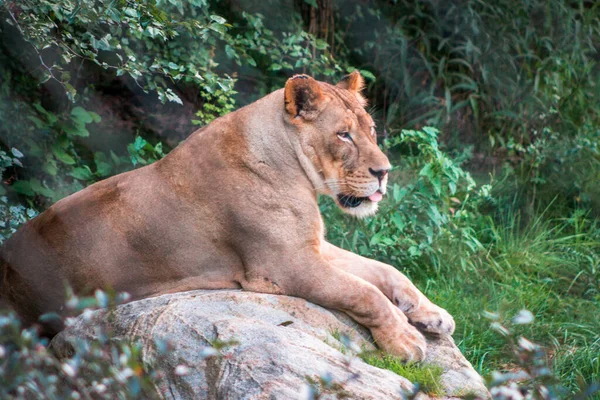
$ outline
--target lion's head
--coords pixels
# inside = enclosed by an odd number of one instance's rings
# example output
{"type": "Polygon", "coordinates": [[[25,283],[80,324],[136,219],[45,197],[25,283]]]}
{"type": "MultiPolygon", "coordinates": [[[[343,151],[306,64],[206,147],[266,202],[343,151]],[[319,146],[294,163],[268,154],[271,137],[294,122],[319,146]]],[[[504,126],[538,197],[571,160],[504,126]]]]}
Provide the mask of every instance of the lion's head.
{"type": "Polygon", "coordinates": [[[331,196],[342,210],[355,216],[362,217],[373,214],[377,211],[378,203],[386,192],[388,173],[391,167],[388,159],[377,146],[375,125],[372,118],[365,109],[366,102],[360,93],[363,86],[363,77],[356,71],[346,77],[336,86],[317,81],[307,75],[296,75],[288,80],[285,87],[285,99],[286,119],[293,128],[299,140],[302,153],[301,163],[310,176],[314,186],[319,193],[331,196]]]}

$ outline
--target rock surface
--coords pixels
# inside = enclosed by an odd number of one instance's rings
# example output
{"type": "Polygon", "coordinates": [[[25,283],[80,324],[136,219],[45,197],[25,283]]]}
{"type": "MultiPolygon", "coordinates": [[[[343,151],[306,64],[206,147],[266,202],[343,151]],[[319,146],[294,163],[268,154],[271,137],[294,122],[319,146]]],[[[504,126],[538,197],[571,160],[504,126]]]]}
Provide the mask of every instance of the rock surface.
{"type": "MultiPolygon", "coordinates": [[[[224,290],[220,291],[195,291],[160,296],[128,303],[108,312],[100,310],[94,313],[91,321],[78,317],[74,324],[53,339],[52,346],[60,358],[71,351],[70,341],[77,337],[91,339],[96,337],[96,326],[103,323],[116,339],[137,340],[142,341],[144,361],[154,361],[166,374],[157,386],[165,399],[307,399],[309,390],[308,379],[318,381],[320,377],[329,376],[339,390],[351,399],[396,399],[413,390],[413,383],[395,373],[368,365],[353,355],[339,342],[340,334],[345,334],[359,346],[373,350],[368,331],[343,313],[326,309],[298,298],[239,291],[224,290]],[[216,342],[237,342],[221,350],[222,356],[208,357],[203,349],[216,342]],[[160,353],[156,344],[157,339],[171,341],[173,349],[164,355],[160,353]],[[176,374],[175,370],[180,364],[188,367],[187,375],[176,374]]],[[[450,337],[429,338],[427,363],[441,366],[444,370],[441,380],[447,399],[473,394],[483,398],[490,397],[481,378],[459,351],[450,337]]],[[[335,390],[331,390],[322,398],[336,398],[335,390]]],[[[427,399],[422,393],[418,398],[427,399]]]]}

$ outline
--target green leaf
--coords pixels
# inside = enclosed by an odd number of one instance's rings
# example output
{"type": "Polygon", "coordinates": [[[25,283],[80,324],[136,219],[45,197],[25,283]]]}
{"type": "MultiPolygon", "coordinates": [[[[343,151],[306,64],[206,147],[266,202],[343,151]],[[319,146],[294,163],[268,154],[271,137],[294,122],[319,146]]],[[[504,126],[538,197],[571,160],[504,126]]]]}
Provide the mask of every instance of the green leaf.
{"type": "Polygon", "coordinates": [[[225,51],[229,58],[234,58],[238,55],[237,54],[233,48],[229,45],[226,45],[225,47],[225,51]]]}
{"type": "Polygon", "coordinates": [[[42,183],[37,179],[34,178],[30,180],[30,186],[33,191],[38,194],[51,198],[54,196],[54,191],[42,185],[42,183]]]}
{"type": "Polygon", "coordinates": [[[183,105],[183,103],[179,96],[172,91],[170,88],[165,91],[165,94],[167,98],[170,102],[173,102],[183,105]]]}
{"type": "Polygon", "coordinates": [[[67,175],[69,175],[77,179],[85,181],[88,181],[92,179],[92,173],[89,167],[87,166],[82,166],[84,167],[80,167],[74,168],[72,172],[67,175]]]}
{"type": "Polygon", "coordinates": [[[449,182],[448,184],[450,191],[451,195],[454,195],[456,193],[457,187],[455,182],[449,182]]]}
{"type": "Polygon", "coordinates": [[[28,196],[32,197],[36,194],[35,193],[32,189],[29,181],[19,180],[12,184],[11,187],[15,192],[28,196]]]}
{"type": "Polygon", "coordinates": [[[51,159],[46,161],[42,167],[43,171],[47,173],[52,176],[56,176],[58,172],[58,170],[55,159],[51,159]]]}
{"type": "Polygon", "coordinates": [[[315,47],[320,50],[323,50],[327,48],[328,46],[327,42],[326,41],[321,39],[317,39],[315,42],[315,47]]]}
{"type": "Polygon", "coordinates": [[[68,83],[64,83],[64,87],[66,91],[67,97],[71,102],[75,102],[75,100],[77,93],[76,89],[70,84],[68,83]]]}
{"type": "Polygon", "coordinates": [[[94,121],[94,117],[93,114],[95,113],[91,113],[79,106],[75,107],[71,110],[71,118],[75,121],[82,124],[86,124],[90,123],[94,121]]]}
{"type": "Polygon", "coordinates": [[[101,177],[106,177],[110,175],[112,171],[112,164],[108,163],[108,159],[107,155],[101,152],[96,152],[94,155],[94,160],[96,167],[96,173],[101,177]]]}
{"type": "Polygon", "coordinates": [[[318,5],[316,0],[304,0],[305,3],[310,5],[311,6],[315,8],[318,8],[318,5]]]}
{"type": "Polygon", "coordinates": [[[70,165],[76,164],[75,163],[75,159],[65,152],[65,149],[62,148],[56,145],[55,144],[52,148],[52,152],[58,160],[65,164],[70,165]]]}
{"type": "Polygon", "coordinates": [[[379,232],[372,236],[369,242],[371,246],[375,245],[381,242],[381,241],[383,237],[383,233],[381,232],[379,232]]]}
{"type": "Polygon", "coordinates": [[[211,20],[219,24],[224,24],[226,23],[226,19],[220,16],[214,14],[210,16],[211,20]]]}
{"type": "Polygon", "coordinates": [[[376,80],[376,76],[374,74],[367,70],[361,69],[359,71],[363,77],[367,78],[369,80],[374,81],[376,80]]]}
{"type": "Polygon", "coordinates": [[[140,136],[137,136],[133,144],[133,148],[134,148],[136,152],[138,152],[143,149],[147,142],[145,139],[140,136]]]}
{"type": "Polygon", "coordinates": [[[125,8],[124,13],[126,15],[133,18],[139,18],[140,15],[138,11],[132,8],[128,8],[125,8]]]}
{"type": "Polygon", "coordinates": [[[33,122],[36,127],[36,128],[41,129],[45,127],[47,125],[38,118],[30,115],[31,116],[27,116],[27,120],[28,119],[33,122]]]}
{"type": "Polygon", "coordinates": [[[85,127],[85,125],[81,124],[79,124],[75,122],[76,123],[69,123],[61,124],[61,126],[63,130],[69,136],[89,137],[89,132],[85,127]]]}
{"type": "Polygon", "coordinates": [[[405,228],[406,224],[402,216],[398,213],[394,213],[392,216],[392,221],[401,232],[404,228],[405,228]]]}

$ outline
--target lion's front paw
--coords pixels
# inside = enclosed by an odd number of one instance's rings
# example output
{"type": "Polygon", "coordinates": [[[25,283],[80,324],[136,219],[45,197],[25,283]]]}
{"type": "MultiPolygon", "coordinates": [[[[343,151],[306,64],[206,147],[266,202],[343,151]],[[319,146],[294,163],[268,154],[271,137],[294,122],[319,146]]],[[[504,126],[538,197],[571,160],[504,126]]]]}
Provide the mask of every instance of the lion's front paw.
{"type": "Polygon", "coordinates": [[[427,308],[421,307],[415,312],[406,314],[411,324],[426,332],[440,334],[453,334],[455,329],[455,323],[453,317],[445,310],[437,306],[433,305],[427,308]]]}
{"type": "Polygon", "coordinates": [[[410,361],[414,362],[421,361],[425,358],[427,345],[425,338],[418,330],[406,322],[406,317],[397,319],[395,324],[384,328],[372,329],[373,336],[378,346],[383,350],[406,361],[410,361]]]}

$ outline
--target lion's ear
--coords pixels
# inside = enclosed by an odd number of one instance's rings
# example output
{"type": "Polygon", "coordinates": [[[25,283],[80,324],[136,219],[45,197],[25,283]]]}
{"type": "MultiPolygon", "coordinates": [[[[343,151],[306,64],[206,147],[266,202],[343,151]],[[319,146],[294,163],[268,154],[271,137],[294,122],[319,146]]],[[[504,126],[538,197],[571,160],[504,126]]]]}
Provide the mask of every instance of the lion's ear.
{"type": "Polygon", "coordinates": [[[316,117],[320,110],[324,97],[317,81],[306,75],[295,75],[286,82],[284,95],[286,111],[293,117],[301,117],[305,119],[310,120],[316,117]]]}
{"type": "Polygon", "coordinates": [[[358,70],[354,70],[353,72],[346,76],[341,79],[336,86],[348,90],[352,91],[356,93],[360,93],[364,87],[364,80],[362,76],[358,70]]]}

